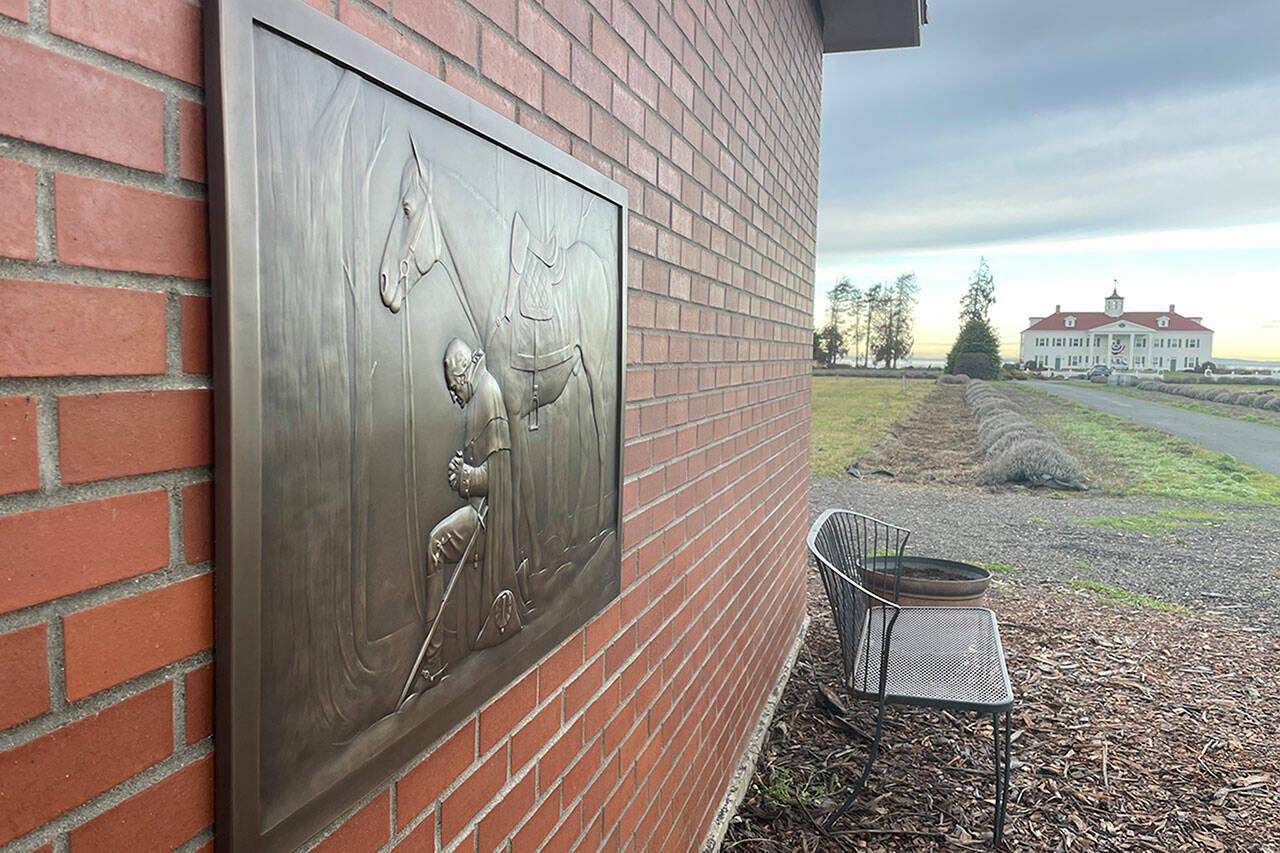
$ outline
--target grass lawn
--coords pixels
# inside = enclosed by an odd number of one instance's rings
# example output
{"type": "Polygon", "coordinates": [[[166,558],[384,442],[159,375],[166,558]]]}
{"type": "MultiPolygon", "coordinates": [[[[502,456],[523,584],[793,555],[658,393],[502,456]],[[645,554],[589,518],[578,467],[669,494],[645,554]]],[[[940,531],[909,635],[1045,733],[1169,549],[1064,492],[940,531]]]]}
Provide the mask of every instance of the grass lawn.
{"type": "MultiPolygon", "coordinates": [[[[1261,410],[1225,403],[1195,400],[1181,396],[1154,391],[1146,391],[1133,387],[1112,386],[1100,383],[1070,382],[1068,384],[1100,390],[1203,414],[1225,417],[1244,422],[1259,423],[1280,427],[1280,412],[1261,410]]],[[[1230,390],[1250,390],[1241,386],[1230,390]]]]}
{"type": "Polygon", "coordinates": [[[1034,421],[1055,434],[1064,448],[1084,465],[1088,484],[1112,493],[1163,496],[1194,500],[1280,504],[1280,478],[1243,465],[1229,455],[1209,451],[1161,432],[1136,425],[1131,422],[1028,387],[1005,383],[1004,387],[1034,421]]]}
{"type": "Polygon", "coordinates": [[[813,380],[811,434],[811,466],[813,475],[833,475],[842,473],[847,465],[854,461],[884,436],[893,422],[909,415],[934,387],[934,380],[905,380],[899,379],[815,376],[813,380]]]}

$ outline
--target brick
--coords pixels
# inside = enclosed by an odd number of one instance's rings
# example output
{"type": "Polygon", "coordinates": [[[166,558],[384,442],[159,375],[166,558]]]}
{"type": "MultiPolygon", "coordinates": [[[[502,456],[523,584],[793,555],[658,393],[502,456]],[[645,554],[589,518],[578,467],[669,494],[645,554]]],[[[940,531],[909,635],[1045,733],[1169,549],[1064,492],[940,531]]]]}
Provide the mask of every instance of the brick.
{"type": "Polygon", "coordinates": [[[210,374],[212,370],[212,354],[210,338],[210,298],[201,296],[183,295],[181,299],[181,343],[183,372],[191,374],[210,374]]]}
{"type": "Polygon", "coordinates": [[[184,558],[187,564],[193,565],[213,558],[213,482],[204,482],[182,487],[182,523],[184,558]]]}
{"type": "Polygon", "coordinates": [[[118,375],[165,373],[165,294],[157,292],[0,278],[0,376],[118,375]]]}
{"type": "Polygon", "coordinates": [[[136,576],[169,565],[168,498],[165,490],[156,490],[0,516],[0,539],[6,546],[0,549],[0,612],[7,612],[125,578],[136,576]]]}
{"type": "Polygon", "coordinates": [[[512,839],[511,846],[512,853],[533,853],[545,849],[542,843],[555,826],[560,814],[560,791],[555,789],[534,812],[512,839]]]}
{"type": "Polygon", "coordinates": [[[0,0],[0,15],[4,15],[25,22],[28,20],[28,0],[0,0]]]}
{"type": "Polygon", "coordinates": [[[179,176],[185,179],[203,183],[206,179],[205,111],[203,105],[184,99],[179,99],[178,107],[179,176]]]}
{"type": "Polygon", "coordinates": [[[162,92],[46,49],[0,35],[0,134],[154,172],[163,171],[162,92]]]}
{"type": "Polygon", "coordinates": [[[66,694],[70,701],[76,700],[211,647],[213,643],[213,575],[209,573],[140,594],[112,601],[72,613],[63,618],[66,694]]]}
{"type": "Polygon", "coordinates": [[[59,173],[55,175],[55,226],[59,261],[73,265],[202,279],[208,276],[207,216],[205,203],[201,200],[166,194],[96,179],[59,173]]]}
{"type": "Polygon", "coordinates": [[[448,844],[461,830],[499,791],[507,779],[507,755],[505,749],[499,751],[473,772],[450,794],[445,798],[441,808],[441,838],[448,844]]]}
{"type": "Polygon", "coordinates": [[[207,465],[212,462],[211,393],[204,389],[117,392],[101,394],[61,396],[58,401],[59,454],[63,483],[76,483],[143,473],[207,465]]]}
{"type": "Polygon", "coordinates": [[[626,80],[627,48],[625,44],[602,18],[592,18],[592,52],[601,61],[619,78],[626,80]]]}
{"type": "Polygon", "coordinates": [[[112,850],[165,851],[176,849],[197,833],[214,822],[214,778],[213,755],[207,755],[167,776],[69,833],[70,853],[112,850]]]}
{"type": "MultiPolygon", "coordinates": [[[[341,0],[339,7],[339,19],[350,28],[416,66],[435,76],[440,75],[440,58],[419,42],[406,36],[381,18],[371,14],[347,0],[341,0]]],[[[436,15],[431,20],[438,20],[442,16],[436,15]]],[[[436,3],[439,8],[444,9],[444,4],[436,3]]],[[[399,12],[401,4],[397,2],[396,7],[399,12]]]]}
{"type": "Polygon", "coordinates": [[[37,400],[30,396],[0,397],[0,495],[37,489],[40,485],[37,425],[37,400]]]}
{"type": "Polygon", "coordinates": [[[516,724],[534,709],[537,699],[537,671],[529,673],[489,704],[479,715],[479,750],[482,755],[512,732],[516,724]]]}
{"type": "Polygon", "coordinates": [[[522,780],[506,791],[498,802],[480,822],[477,830],[478,850],[499,850],[501,845],[515,826],[533,806],[536,796],[535,773],[528,773],[522,780]]]}
{"type": "Polygon", "coordinates": [[[547,744],[556,736],[560,725],[560,703],[556,701],[549,704],[535,715],[531,720],[512,736],[511,745],[511,767],[520,768],[529,761],[547,744]]]}
{"type": "Polygon", "coordinates": [[[43,713],[50,708],[47,651],[47,632],[45,622],[0,634],[0,729],[7,728],[43,713]]]}
{"type": "Polygon", "coordinates": [[[401,829],[436,799],[442,791],[461,775],[476,757],[476,723],[472,720],[442,744],[435,747],[426,759],[405,774],[395,785],[397,824],[401,829]]]}
{"type": "Polygon", "coordinates": [[[185,0],[149,0],[141,5],[134,0],[49,0],[49,27],[52,32],[192,84],[200,85],[202,81],[201,16],[199,7],[185,0]]]}
{"type": "Polygon", "coordinates": [[[541,109],[542,99],[542,71],[534,62],[523,55],[502,35],[486,27],[481,31],[481,72],[490,80],[537,109],[541,109]]]}
{"type": "Polygon", "coordinates": [[[0,219],[0,256],[30,260],[35,258],[34,226],[35,208],[35,170],[33,166],[13,160],[0,158],[0,198],[5,199],[4,215],[0,219]]]}
{"type": "Polygon", "coordinates": [[[189,746],[213,734],[214,671],[211,663],[188,673],[185,677],[185,740],[189,746]]]}
{"type": "Polygon", "coordinates": [[[167,682],[0,754],[0,800],[6,807],[0,810],[0,844],[4,844],[146,769],[172,753],[172,686],[167,682]]]}
{"type": "Polygon", "coordinates": [[[570,72],[570,43],[567,37],[552,25],[552,21],[527,0],[520,0],[518,9],[519,13],[519,42],[561,75],[568,78],[570,72]]]}
{"type": "Polygon", "coordinates": [[[370,802],[359,810],[314,849],[326,853],[371,853],[380,849],[390,836],[390,791],[384,790],[370,802]]]}
{"type": "Polygon", "coordinates": [[[499,93],[494,87],[456,67],[447,65],[445,69],[444,80],[450,85],[512,121],[516,118],[515,101],[499,93]]]}
{"type": "Polygon", "coordinates": [[[563,84],[553,77],[547,76],[544,81],[544,108],[547,116],[561,125],[572,134],[584,139],[590,136],[590,104],[572,88],[563,84]]]}
{"type": "Polygon", "coordinates": [[[435,853],[435,823],[433,815],[429,815],[393,849],[398,853],[435,853]]]}
{"type": "Polygon", "coordinates": [[[422,35],[442,49],[452,54],[471,66],[476,64],[476,20],[454,0],[398,0],[394,5],[394,15],[409,27],[422,35]]]}
{"type": "Polygon", "coordinates": [[[581,718],[562,730],[554,742],[547,750],[539,761],[539,780],[544,790],[565,771],[583,745],[583,734],[585,727],[581,718]]]}
{"type": "Polygon", "coordinates": [[[471,5],[494,22],[498,29],[508,33],[514,33],[516,28],[515,7],[515,0],[470,0],[471,5]]]}
{"type": "Polygon", "coordinates": [[[581,635],[576,635],[571,638],[559,649],[543,660],[539,667],[539,686],[538,701],[543,701],[553,693],[558,691],[568,678],[583,662],[583,641],[581,635]]]}

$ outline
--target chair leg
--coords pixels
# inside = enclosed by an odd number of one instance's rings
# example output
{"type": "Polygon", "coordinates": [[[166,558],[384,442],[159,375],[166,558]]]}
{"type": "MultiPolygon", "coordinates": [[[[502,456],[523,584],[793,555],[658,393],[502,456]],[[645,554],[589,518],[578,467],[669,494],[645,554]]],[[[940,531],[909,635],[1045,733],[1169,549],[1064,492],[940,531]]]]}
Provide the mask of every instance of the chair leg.
{"type": "Polygon", "coordinates": [[[1001,740],[1000,714],[993,714],[993,740],[995,760],[995,808],[993,838],[993,848],[998,848],[1001,844],[1007,808],[1009,792],[1011,710],[1003,713],[1003,745],[1001,740]]]}
{"type": "Polygon", "coordinates": [[[882,735],[885,712],[885,703],[882,698],[879,704],[874,735],[869,750],[869,754],[860,777],[858,781],[837,810],[826,822],[823,826],[823,832],[830,832],[837,820],[844,815],[863,788],[871,772],[874,762],[878,755],[878,751],[882,735]]]}

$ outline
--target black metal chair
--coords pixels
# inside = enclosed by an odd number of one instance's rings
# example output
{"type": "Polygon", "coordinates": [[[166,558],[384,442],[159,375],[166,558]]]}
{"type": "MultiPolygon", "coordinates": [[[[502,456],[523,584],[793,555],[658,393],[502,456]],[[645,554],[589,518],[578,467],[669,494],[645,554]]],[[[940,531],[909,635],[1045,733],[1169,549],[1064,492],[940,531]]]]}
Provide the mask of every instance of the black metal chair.
{"type": "Polygon", "coordinates": [[[808,534],[808,545],[822,579],[837,631],[846,683],[856,696],[877,703],[875,727],[866,762],[857,784],[824,826],[828,832],[851,805],[866,783],[879,750],[887,702],[992,714],[996,788],[993,845],[1001,843],[1009,791],[1011,709],[1013,697],[994,613],[984,608],[901,606],[897,603],[902,557],[910,531],[851,511],[828,509],[816,521],[808,534]]]}

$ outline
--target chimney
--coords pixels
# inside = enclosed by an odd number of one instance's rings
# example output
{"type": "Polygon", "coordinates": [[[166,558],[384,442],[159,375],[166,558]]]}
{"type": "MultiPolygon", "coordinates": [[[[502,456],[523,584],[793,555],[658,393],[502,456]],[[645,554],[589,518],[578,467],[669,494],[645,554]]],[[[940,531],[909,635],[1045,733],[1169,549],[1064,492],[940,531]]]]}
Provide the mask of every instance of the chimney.
{"type": "Polygon", "coordinates": [[[1175,310],[1175,305],[1170,303],[1169,308],[1169,313],[1176,313],[1175,310]]]}
{"type": "Polygon", "coordinates": [[[1055,306],[1055,314],[1057,313],[1061,313],[1061,308],[1060,304],[1056,305],[1055,306]]]}

